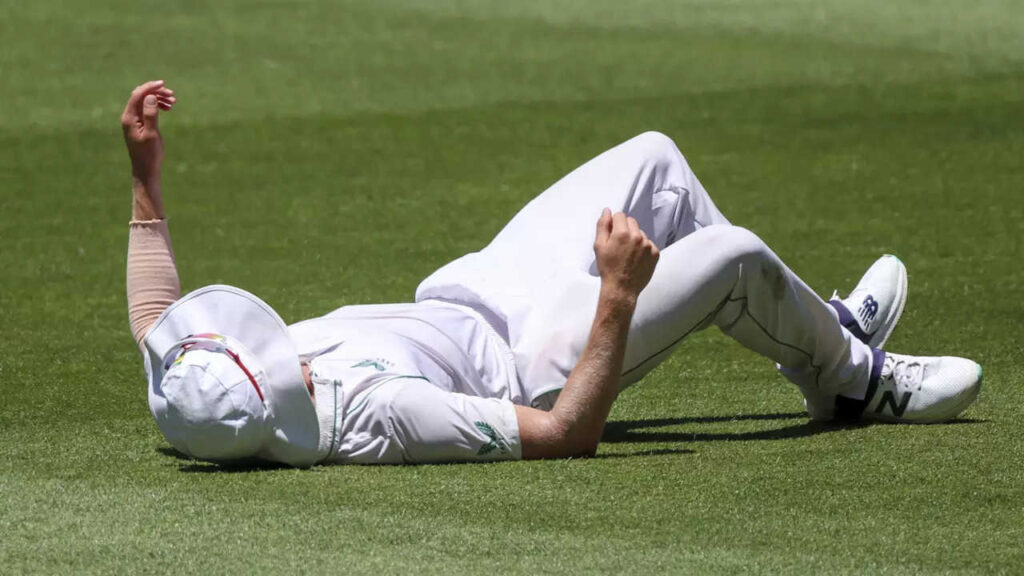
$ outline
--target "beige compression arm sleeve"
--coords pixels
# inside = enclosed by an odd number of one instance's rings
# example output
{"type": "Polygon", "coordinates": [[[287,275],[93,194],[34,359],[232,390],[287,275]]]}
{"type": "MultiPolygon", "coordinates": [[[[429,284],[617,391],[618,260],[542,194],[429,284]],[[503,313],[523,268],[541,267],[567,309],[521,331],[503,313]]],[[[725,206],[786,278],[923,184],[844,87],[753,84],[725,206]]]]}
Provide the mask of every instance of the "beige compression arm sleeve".
{"type": "Polygon", "coordinates": [[[141,346],[145,337],[156,320],[163,311],[180,297],[180,285],[166,219],[155,220],[131,221],[130,228],[127,268],[127,292],[130,326],[136,342],[141,346]]]}

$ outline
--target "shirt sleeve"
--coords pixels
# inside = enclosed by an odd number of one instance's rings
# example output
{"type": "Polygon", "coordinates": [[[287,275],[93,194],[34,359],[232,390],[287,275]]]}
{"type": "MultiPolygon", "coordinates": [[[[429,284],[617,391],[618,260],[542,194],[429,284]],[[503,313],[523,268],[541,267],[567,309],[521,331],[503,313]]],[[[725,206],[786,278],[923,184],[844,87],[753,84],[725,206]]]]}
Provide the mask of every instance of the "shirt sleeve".
{"type": "Polygon", "coordinates": [[[514,406],[509,400],[477,397],[442,390],[420,377],[394,375],[382,376],[378,384],[368,389],[359,398],[355,398],[346,416],[343,449],[346,461],[356,463],[429,463],[510,460],[521,459],[521,444],[514,406]]]}

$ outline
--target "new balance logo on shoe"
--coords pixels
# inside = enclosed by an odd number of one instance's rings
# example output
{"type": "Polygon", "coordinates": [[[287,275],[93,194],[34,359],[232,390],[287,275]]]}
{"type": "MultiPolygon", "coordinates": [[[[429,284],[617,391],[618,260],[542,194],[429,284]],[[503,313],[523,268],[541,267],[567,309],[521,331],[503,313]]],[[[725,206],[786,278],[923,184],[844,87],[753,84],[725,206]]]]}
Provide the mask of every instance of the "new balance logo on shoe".
{"type": "Polygon", "coordinates": [[[858,314],[861,320],[866,324],[872,321],[878,312],[879,304],[871,295],[867,295],[863,301],[859,309],[858,314]]]}
{"type": "Polygon", "coordinates": [[[897,405],[894,392],[890,390],[885,390],[879,403],[875,410],[876,414],[882,414],[885,406],[888,405],[894,417],[900,417],[904,414],[909,404],[912,394],[911,392],[905,392],[902,397],[898,405],[897,405]]]}

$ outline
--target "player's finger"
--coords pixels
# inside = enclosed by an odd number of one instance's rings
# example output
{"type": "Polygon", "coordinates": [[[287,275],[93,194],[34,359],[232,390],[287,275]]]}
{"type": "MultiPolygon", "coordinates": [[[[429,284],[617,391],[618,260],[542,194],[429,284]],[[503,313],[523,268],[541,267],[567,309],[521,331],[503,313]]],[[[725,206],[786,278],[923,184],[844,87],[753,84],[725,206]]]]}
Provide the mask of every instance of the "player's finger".
{"type": "Polygon", "coordinates": [[[131,92],[122,115],[122,124],[125,130],[127,130],[140,124],[142,120],[142,100],[148,93],[161,88],[164,84],[164,80],[157,80],[143,83],[139,85],[131,92]]]}
{"type": "Polygon", "coordinates": [[[627,227],[631,235],[635,235],[639,238],[643,239],[645,237],[642,232],[637,221],[631,217],[627,217],[626,221],[627,223],[627,227]]]}
{"type": "Polygon", "coordinates": [[[143,122],[145,130],[155,132],[158,127],[158,116],[159,112],[158,99],[155,95],[150,94],[145,97],[143,103],[143,122]]]}
{"type": "Polygon", "coordinates": [[[599,243],[606,241],[610,235],[612,223],[612,215],[610,209],[605,208],[597,222],[596,229],[596,241],[599,243]]]}
{"type": "Polygon", "coordinates": [[[154,81],[150,81],[139,85],[131,92],[126,106],[126,110],[136,110],[144,97],[151,92],[152,92],[164,86],[164,80],[158,80],[154,81]]]}
{"type": "Polygon", "coordinates": [[[628,227],[627,218],[624,212],[619,212],[612,215],[612,233],[618,232],[622,233],[628,231],[628,227]]]}
{"type": "Polygon", "coordinates": [[[656,259],[659,257],[660,251],[655,243],[649,239],[645,239],[645,249],[656,259]]]}

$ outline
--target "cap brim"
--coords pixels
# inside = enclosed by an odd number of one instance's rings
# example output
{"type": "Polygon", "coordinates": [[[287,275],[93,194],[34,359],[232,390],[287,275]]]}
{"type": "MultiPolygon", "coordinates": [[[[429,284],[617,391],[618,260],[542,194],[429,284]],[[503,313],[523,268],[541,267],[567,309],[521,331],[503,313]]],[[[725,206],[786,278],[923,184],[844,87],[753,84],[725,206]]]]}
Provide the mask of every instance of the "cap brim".
{"type": "Polygon", "coordinates": [[[268,304],[247,291],[227,285],[211,285],[194,291],[182,297],[163,312],[145,339],[151,373],[151,399],[164,374],[163,358],[176,343],[194,334],[215,333],[228,336],[242,344],[258,359],[266,375],[265,401],[270,411],[274,434],[261,453],[274,460],[297,466],[308,466],[318,461],[319,426],[313,402],[305,385],[297,350],[282,319],[268,304]]]}

